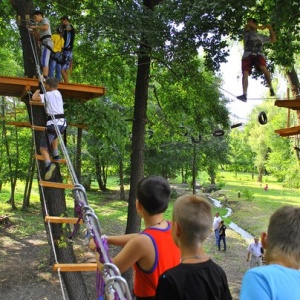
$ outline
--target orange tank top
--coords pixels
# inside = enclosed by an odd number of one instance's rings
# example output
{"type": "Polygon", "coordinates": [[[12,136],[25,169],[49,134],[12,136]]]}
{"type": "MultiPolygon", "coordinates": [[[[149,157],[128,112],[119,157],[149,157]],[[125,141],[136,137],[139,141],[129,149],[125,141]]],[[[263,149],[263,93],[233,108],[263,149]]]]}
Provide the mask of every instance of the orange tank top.
{"type": "Polygon", "coordinates": [[[172,238],[171,229],[171,224],[169,221],[166,229],[154,228],[150,228],[146,229],[140,233],[149,236],[152,242],[155,252],[155,261],[152,269],[147,271],[142,269],[136,262],[134,265],[134,293],[136,297],[155,297],[156,288],[158,283],[159,276],[168,269],[177,265],[180,263],[180,250],[175,244],[172,238]]]}

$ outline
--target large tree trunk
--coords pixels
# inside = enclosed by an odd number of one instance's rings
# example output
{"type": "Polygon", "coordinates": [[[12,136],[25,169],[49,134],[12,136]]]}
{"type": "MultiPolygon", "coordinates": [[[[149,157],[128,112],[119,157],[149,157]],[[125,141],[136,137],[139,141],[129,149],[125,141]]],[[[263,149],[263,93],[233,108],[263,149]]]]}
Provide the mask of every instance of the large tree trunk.
{"type": "Polygon", "coordinates": [[[23,61],[25,73],[26,77],[32,78],[36,76],[36,65],[29,37],[29,32],[26,26],[26,20],[29,20],[32,13],[34,9],[33,1],[29,0],[10,0],[17,14],[17,20],[19,20],[19,28],[22,46],[23,56],[23,61]]]}
{"type": "MultiPolygon", "coordinates": [[[[34,6],[32,0],[11,0],[11,2],[21,20],[20,32],[21,38],[24,62],[24,71],[26,77],[32,77],[36,76],[37,64],[34,59],[33,52],[30,42],[28,31],[23,20],[32,13],[34,6]]],[[[64,227],[60,224],[52,224],[51,229],[51,234],[48,230],[48,226],[45,225],[49,244],[51,244],[53,238],[57,260],[60,263],[71,263],[76,262],[76,260],[72,244],[69,241],[69,226],[64,227]]],[[[46,214],[53,216],[61,216],[66,214],[66,203],[64,190],[53,188],[46,188],[42,189],[40,186],[40,196],[43,214],[43,221],[46,214]]],[[[81,272],[63,272],[62,276],[69,298],[70,299],[75,300],[88,299],[87,289],[81,272]]],[[[24,100],[27,108],[30,120],[36,125],[45,126],[46,122],[46,117],[44,108],[33,106],[33,114],[32,116],[28,98],[24,100]]],[[[62,179],[58,163],[57,168],[54,173],[52,181],[61,183],[62,179]]],[[[34,135],[36,143],[36,152],[39,153],[39,147],[41,135],[41,132],[35,130],[34,135]]],[[[44,162],[38,161],[38,167],[40,171],[37,175],[44,178],[45,172],[44,162]]]]}
{"type": "Polygon", "coordinates": [[[119,172],[120,188],[120,200],[127,200],[125,199],[125,195],[124,178],[124,169],[123,158],[120,154],[119,161],[119,172]]]}
{"type": "MultiPolygon", "coordinates": [[[[292,97],[295,98],[299,95],[300,90],[300,86],[298,76],[294,67],[291,70],[286,72],[286,74],[288,81],[289,82],[292,94],[292,97]]],[[[300,125],[300,110],[297,110],[297,113],[298,125],[300,125]]]]}
{"type": "Polygon", "coordinates": [[[137,192],[137,186],[138,182],[144,175],[144,166],[145,128],[147,120],[146,111],[147,111],[148,89],[148,85],[150,65],[150,57],[146,53],[145,46],[141,45],[140,48],[140,53],[138,59],[138,64],[135,93],[134,118],[132,132],[132,143],[131,164],[130,187],[129,199],[128,214],[126,233],[138,232],[140,229],[140,218],[136,211],[135,204],[137,192]]]}

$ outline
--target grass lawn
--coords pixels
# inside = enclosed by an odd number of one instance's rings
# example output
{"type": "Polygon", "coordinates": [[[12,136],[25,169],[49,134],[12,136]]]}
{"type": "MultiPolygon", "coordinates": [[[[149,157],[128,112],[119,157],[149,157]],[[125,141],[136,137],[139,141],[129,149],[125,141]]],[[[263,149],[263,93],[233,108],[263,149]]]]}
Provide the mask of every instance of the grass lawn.
{"type": "Polygon", "coordinates": [[[300,205],[300,191],[295,189],[289,189],[285,188],[273,178],[270,176],[264,176],[264,183],[257,182],[257,178],[252,179],[251,174],[239,173],[236,178],[232,172],[222,172],[219,176],[225,184],[224,188],[218,193],[225,193],[228,200],[226,204],[233,209],[233,213],[230,219],[241,227],[254,235],[260,234],[261,230],[266,230],[268,222],[270,216],[275,210],[283,205],[300,205]],[[266,183],[268,183],[269,188],[267,192],[263,189],[266,183]]]}
{"type": "MultiPolygon", "coordinates": [[[[223,172],[219,174],[218,178],[224,185],[222,189],[213,195],[215,198],[219,198],[223,203],[223,208],[214,208],[214,212],[220,211],[221,215],[225,215],[227,211],[225,207],[230,207],[234,213],[224,222],[228,224],[232,221],[255,236],[261,232],[267,229],[268,220],[273,211],[279,207],[286,204],[293,205],[300,205],[300,190],[286,189],[279,183],[269,176],[264,178],[264,184],[257,183],[256,178],[252,179],[250,174],[243,173],[239,173],[236,178],[232,172],[223,172]],[[269,191],[264,191],[265,182],[269,184],[269,191]],[[226,199],[222,195],[226,195],[226,199]]],[[[16,193],[16,205],[18,210],[12,211],[7,201],[9,198],[9,185],[4,185],[0,195],[0,216],[9,215],[10,219],[14,224],[14,232],[22,236],[27,236],[38,231],[44,230],[44,226],[42,220],[38,189],[35,182],[30,202],[31,206],[25,211],[21,211],[24,183],[18,182],[16,193]]],[[[99,219],[101,226],[105,233],[105,229],[116,223],[125,228],[127,217],[127,202],[118,200],[118,194],[117,177],[110,177],[107,186],[113,192],[100,192],[94,182],[92,186],[92,191],[89,191],[87,197],[89,204],[95,211],[99,219]]],[[[69,217],[73,215],[73,202],[72,193],[68,190],[66,197],[69,217]]],[[[166,219],[171,219],[174,199],[173,198],[166,213],[166,219]]],[[[185,192],[192,193],[191,188],[185,192]]],[[[178,183],[178,180],[173,182],[178,183]]]]}

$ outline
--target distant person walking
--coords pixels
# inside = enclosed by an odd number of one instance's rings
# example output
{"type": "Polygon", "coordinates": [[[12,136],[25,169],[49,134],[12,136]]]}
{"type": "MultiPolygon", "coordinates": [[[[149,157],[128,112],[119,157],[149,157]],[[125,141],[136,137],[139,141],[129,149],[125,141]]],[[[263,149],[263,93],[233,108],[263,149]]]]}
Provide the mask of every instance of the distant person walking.
{"type": "Polygon", "coordinates": [[[220,224],[222,220],[220,216],[220,214],[218,211],[215,215],[214,219],[213,220],[213,228],[215,235],[215,244],[218,245],[219,239],[219,230],[220,224]]]}
{"type": "Polygon", "coordinates": [[[220,224],[219,231],[218,248],[219,252],[221,249],[220,250],[221,246],[221,241],[223,241],[223,251],[226,251],[226,228],[227,230],[226,224],[225,226],[223,219],[220,224]]]}
{"type": "Polygon", "coordinates": [[[275,96],[274,90],[272,86],[271,77],[270,73],[266,66],[266,59],[263,53],[263,45],[266,43],[272,43],[276,41],[276,35],[273,29],[271,24],[263,25],[258,25],[257,20],[253,18],[248,18],[247,23],[244,28],[244,52],[242,58],[242,72],[243,76],[242,79],[243,93],[241,96],[237,96],[237,99],[247,102],[248,78],[252,71],[253,65],[259,71],[263,73],[264,75],[270,90],[270,96],[275,96]],[[265,35],[257,33],[257,29],[263,30],[268,28],[269,32],[269,37],[265,35]]]}
{"type": "Polygon", "coordinates": [[[247,249],[247,261],[248,263],[250,259],[250,268],[255,268],[253,267],[261,266],[262,264],[263,249],[262,245],[259,241],[259,239],[258,237],[254,237],[254,242],[249,245],[247,249]]]}

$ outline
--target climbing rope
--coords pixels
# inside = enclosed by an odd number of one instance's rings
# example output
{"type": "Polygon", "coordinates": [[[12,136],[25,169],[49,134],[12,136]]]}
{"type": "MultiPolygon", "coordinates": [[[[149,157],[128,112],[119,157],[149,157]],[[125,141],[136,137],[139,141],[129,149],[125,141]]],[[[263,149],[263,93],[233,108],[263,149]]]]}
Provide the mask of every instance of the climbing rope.
{"type": "MultiPolygon", "coordinates": [[[[105,293],[106,299],[125,300],[131,300],[131,295],[127,283],[120,273],[117,267],[111,263],[111,260],[108,254],[108,247],[105,247],[104,241],[101,237],[101,230],[98,218],[88,203],[84,187],[79,183],[74,169],[60,131],[55,121],[55,117],[48,105],[47,93],[43,84],[43,77],[40,71],[40,65],[38,59],[36,44],[33,40],[29,28],[28,30],[30,43],[31,45],[35,62],[40,85],[44,93],[45,105],[46,112],[51,116],[61,149],[65,158],[72,181],[74,185],[73,194],[76,209],[79,215],[77,225],[79,224],[80,219],[83,219],[88,235],[93,238],[102,263],[103,263],[102,278],[102,289],[99,290],[99,300],[105,293]]],[[[58,263],[54,240],[51,228],[51,223],[47,222],[52,251],[53,251],[55,263],[58,263]]],[[[43,186],[41,187],[42,201],[46,216],[50,216],[49,215],[43,186]]],[[[66,299],[64,291],[60,268],[57,269],[58,274],[63,297],[63,299],[66,299]]],[[[31,107],[32,125],[34,125],[34,116],[32,106],[31,107]]],[[[38,178],[42,178],[38,163],[37,162],[38,178]]],[[[71,237],[73,237],[79,226],[75,226],[71,237]]],[[[37,144],[34,134],[34,144],[36,150],[37,148],[37,144]]],[[[29,100],[31,100],[31,94],[29,91],[28,94],[29,100]]]]}

